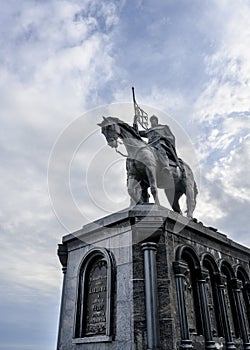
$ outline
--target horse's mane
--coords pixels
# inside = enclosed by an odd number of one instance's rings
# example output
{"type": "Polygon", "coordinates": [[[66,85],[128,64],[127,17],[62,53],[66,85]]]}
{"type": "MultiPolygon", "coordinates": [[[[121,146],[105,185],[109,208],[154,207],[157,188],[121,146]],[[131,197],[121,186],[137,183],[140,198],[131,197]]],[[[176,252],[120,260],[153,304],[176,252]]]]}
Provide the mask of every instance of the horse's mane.
{"type": "Polygon", "coordinates": [[[144,142],[136,130],[131,126],[125,122],[116,117],[108,117],[107,119],[111,122],[113,122],[117,124],[121,127],[125,129],[132,134],[133,137],[144,142]]]}

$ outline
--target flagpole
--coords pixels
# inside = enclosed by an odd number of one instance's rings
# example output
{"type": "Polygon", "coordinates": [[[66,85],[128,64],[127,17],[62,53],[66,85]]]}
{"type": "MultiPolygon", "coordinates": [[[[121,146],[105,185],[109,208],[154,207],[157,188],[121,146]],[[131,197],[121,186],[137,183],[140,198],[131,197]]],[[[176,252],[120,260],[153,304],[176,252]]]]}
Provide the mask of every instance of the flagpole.
{"type": "Polygon", "coordinates": [[[145,129],[147,129],[148,125],[148,114],[140,108],[136,101],[135,96],[135,91],[133,86],[132,88],[133,99],[135,115],[134,116],[133,127],[138,133],[138,124],[139,124],[145,129]]]}
{"type": "Polygon", "coordinates": [[[133,86],[132,89],[133,99],[134,105],[136,103],[135,96],[135,91],[133,86]]]}
{"type": "Polygon", "coordinates": [[[138,131],[137,118],[136,104],[135,95],[135,91],[133,86],[132,88],[132,93],[134,106],[134,110],[135,114],[134,115],[133,128],[137,131],[138,131]]]}

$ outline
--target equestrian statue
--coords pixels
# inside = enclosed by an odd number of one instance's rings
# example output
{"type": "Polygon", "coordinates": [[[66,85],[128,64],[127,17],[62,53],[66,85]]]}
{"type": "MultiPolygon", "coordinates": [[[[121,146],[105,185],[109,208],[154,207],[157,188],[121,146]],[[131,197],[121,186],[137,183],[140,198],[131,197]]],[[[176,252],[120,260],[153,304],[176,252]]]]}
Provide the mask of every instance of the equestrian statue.
{"type": "Polygon", "coordinates": [[[192,218],[196,203],[196,197],[198,192],[196,183],[191,168],[181,159],[177,155],[175,145],[175,138],[168,125],[160,125],[157,118],[154,114],[150,119],[151,125],[148,129],[148,114],[139,107],[135,99],[134,88],[132,88],[135,113],[134,121],[132,126],[115,117],[103,117],[103,121],[99,124],[109,146],[117,150],[118,146],[118,139],[122,140],[127,152],[126,171],[127,169],[127,187],[131,200],[131,205],[149,203],[149,197],[148,188],[150,188],[155,204],[160,205],[158,195],[158,188],[163,188],[173,210],[181,214],[179,202],[180,197],[184,194],[186,195],[187,213],[187,218],[192,218]],[[139,130],[139,123],[144,130],[139,130]],[[142,138],[147,138],[147,143],[144,139],[142,138]]]}

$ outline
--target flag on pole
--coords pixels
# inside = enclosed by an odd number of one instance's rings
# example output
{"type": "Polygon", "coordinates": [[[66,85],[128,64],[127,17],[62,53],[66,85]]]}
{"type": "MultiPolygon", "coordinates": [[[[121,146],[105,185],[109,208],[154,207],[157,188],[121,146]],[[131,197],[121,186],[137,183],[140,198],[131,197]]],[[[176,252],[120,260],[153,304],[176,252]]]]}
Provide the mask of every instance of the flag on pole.
{"type": "Polygon", "coordinates": [[[133,97],[134,109],[135,113],[134,120],[134,127],[138,128],[138,124],[136,123],[139,123],[144,129],[148,129],[148,114],[141,108],[140,108],[135,99],[135,96],[134,87],[132,87],[133,97]]]}

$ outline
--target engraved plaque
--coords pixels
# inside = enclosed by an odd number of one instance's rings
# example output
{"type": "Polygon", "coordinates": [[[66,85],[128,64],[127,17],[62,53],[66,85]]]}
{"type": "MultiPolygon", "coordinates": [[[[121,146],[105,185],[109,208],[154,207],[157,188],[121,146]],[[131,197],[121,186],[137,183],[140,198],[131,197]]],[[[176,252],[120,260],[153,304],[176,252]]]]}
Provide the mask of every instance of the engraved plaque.
{"type": "Polygon", "coordinates": [[[106,324],[107,288],[107,262],[103,259],[99,259],[93,263],[88,272],[86,278],[86,295],[87,293],[85,308],[84,325],[85,323],[84,335],[88,337],[91,336],[102,335],[106,335],[106,324]]]}

